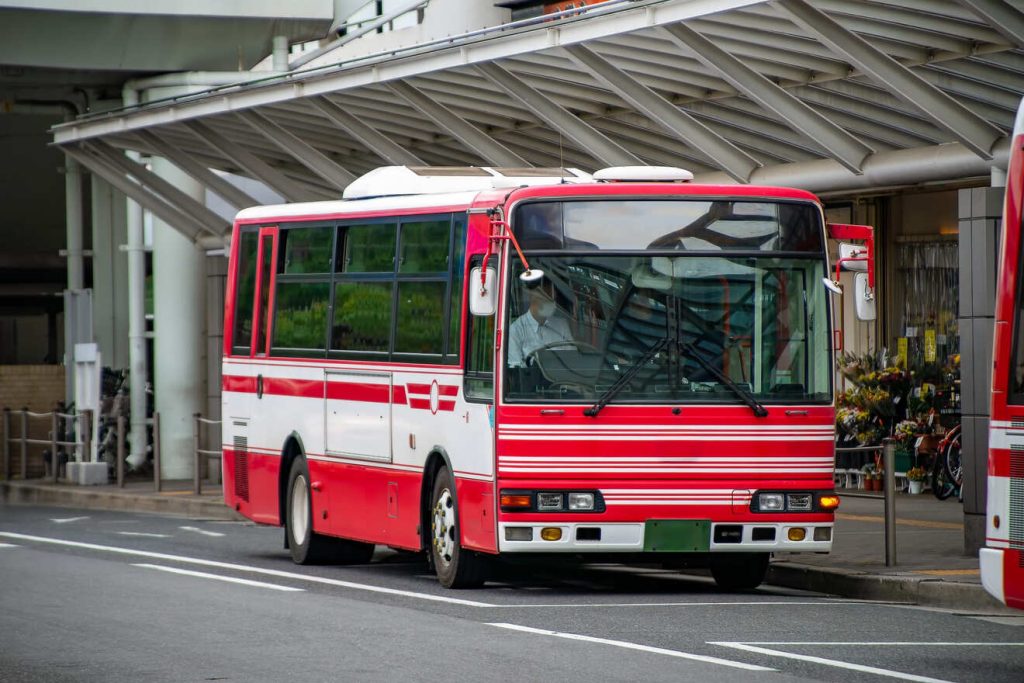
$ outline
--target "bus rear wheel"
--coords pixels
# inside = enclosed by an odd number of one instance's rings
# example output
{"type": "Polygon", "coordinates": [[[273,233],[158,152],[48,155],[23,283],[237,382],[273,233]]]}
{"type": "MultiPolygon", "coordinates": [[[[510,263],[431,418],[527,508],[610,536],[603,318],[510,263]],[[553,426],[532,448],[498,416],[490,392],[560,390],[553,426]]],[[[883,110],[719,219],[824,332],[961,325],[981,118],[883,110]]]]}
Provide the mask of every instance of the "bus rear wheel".
{"type": "Polygon", "coordinates": [[[431,506],[428,516],[431,528],[430,539],[431,544],[430,555],[435,572],[441,585],[447,588],[463,588],[478,587],[484,583],[486,576],[485,559],[476,553],[461,547],[458,523],[458,510],[455,487],[452,475],[447,469],[440,469],[434,482],[431,499],[431,506]]]}
{"type": "Polygon", "coordinates": [[[374,545],[372,544],[325,536],[314,532],[312,528],[312,513],[308,466],[304,457],[297,457],[292,464],[287,491],[285,522],[288,545],[294,562],[298,564],[360,564],[369,562],[374,552],[374,545]]]}
{"type": "Polygon", "coordinates": [[[748,590],[756,588],[763,582],[766,574],[770,557],[768,553],[724,553],[712,555],[710,559],[710,571],[717,585],[724,590],[748,590]]]}

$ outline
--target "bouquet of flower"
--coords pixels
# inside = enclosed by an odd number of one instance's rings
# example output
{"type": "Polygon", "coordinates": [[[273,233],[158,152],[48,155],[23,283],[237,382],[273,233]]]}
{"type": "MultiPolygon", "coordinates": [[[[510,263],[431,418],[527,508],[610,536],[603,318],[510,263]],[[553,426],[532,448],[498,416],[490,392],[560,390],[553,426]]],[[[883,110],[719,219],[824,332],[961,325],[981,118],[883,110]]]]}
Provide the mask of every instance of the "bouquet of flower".
{"type": "Polygon", "coordinates": [[[920,425],[914,420],[903,420],[895,425],[893,436],[901,446],[907,449],[911,448],[915,439],[920,431],[920,425]]]}
{"type": "Polygon", "coordinates": [[[913,481],[924,481],[926,477],[926,473],[924,469],[918,466],[914,466],[909,469],[906,474],[908,480],[913,481]]]}

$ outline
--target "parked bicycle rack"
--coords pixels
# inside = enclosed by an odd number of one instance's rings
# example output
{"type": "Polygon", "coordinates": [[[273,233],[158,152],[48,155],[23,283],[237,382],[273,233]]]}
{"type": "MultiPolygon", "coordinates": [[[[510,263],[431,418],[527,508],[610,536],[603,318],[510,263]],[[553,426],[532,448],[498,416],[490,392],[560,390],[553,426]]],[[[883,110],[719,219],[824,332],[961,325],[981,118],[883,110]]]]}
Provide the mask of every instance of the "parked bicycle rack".
{"type": "Polygon", "coordinates": [[[222,450],[219,448],[215,450],[205,449],[201,449],[201,427],[203,424],[208,425],[220,425],[222,421],[203,418],[200,413],[194,413],[194,426],[193,430],[194,452],[194,492],[197,496],[201,494],[202,482],[201,456],[205,456],[215,458],[219,460],[222,459],[222,450]]]}

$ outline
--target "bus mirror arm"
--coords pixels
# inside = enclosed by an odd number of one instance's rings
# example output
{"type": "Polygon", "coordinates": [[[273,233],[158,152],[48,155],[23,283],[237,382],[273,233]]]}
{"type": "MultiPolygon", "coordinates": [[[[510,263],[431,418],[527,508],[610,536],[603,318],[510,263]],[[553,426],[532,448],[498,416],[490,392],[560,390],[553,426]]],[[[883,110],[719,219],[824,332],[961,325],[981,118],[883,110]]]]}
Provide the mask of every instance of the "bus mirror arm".
{"type": "Polygon", "coordinates": [[[861,240],[865,242],[864,249],[853,252],[849,255],[839,258],[836,263],[836,272],[835,283],[839,283],[839,274],[844,264],[861,263],[865,264],[868,277],[868,287],[869,293],[873,293],[875,286],[875,263],[874,228],[870,226],[860,225],[828,223],[826,228],[829,238],[839,240],[861,240]]]}
{"type": "Polygon", "coordinates": [[[531,268],[511,228],[504,218],[500,208],[495,208],[488,212],[490,219],[491,233],[484,259],[484,267],[492,251],[493,242],[504,240],[510,240],[524,268],[524,272],[519,277],[521,281],[531,288],[536,286],[544,278],[544,272],[538,269],[531,268]]]}

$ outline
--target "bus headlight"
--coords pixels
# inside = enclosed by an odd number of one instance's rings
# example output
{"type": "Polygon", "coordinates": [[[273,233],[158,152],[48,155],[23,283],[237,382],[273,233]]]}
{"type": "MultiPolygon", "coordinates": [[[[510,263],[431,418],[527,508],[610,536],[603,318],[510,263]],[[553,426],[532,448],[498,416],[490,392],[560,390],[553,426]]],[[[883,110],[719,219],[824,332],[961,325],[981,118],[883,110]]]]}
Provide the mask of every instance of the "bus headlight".
{"type": "Polygon", "coordinates": [[[568,504],[569,510],[576,511],[589,511],[594,509],[594,494],[587,492],[572,492],[568,494],[568,504]]]}
{"type": "Polygon", "coordinates": [[[785,499],[784,494],[778,493],[763,493],[758,495],[758,508],[762,511],[782,511],[785,507],[785,499]]]}

